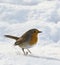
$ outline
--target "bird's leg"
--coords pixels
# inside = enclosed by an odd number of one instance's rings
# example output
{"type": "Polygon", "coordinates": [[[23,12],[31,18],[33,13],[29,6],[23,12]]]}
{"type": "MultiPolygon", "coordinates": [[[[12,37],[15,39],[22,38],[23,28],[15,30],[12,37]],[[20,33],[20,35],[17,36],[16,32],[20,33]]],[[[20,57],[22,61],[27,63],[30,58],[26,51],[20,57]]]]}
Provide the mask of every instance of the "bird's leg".
{"type": "Polygon", "coordinates": [[[25,52],[23,47],[22,50],[25,56],[25,52]]]}
{"type": "Polygon", "coordinates": [[[28,55],[28,52],[31,54],[31,52],[28,48],[27,50],[29,51],[25,53],[24,48],[22,48],[22,50],[24,54],[24,55],[28,55]]]}
{"type": "Polygon", "coordinates": [[[30,54],[31,54],[31,51],[28,49],[27,49],[30,54]]]}

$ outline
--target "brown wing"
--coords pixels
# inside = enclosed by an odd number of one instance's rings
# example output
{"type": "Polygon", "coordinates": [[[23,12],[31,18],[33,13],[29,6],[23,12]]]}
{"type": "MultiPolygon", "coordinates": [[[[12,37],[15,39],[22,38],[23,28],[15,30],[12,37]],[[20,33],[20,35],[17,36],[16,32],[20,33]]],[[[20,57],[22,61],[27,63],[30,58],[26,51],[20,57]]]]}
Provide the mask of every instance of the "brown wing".
{"type": "Polygon", "coordinates": [[[20,37],[15,43],[15,45],[19,45],[19,44],[23,43],[23,38],[20,37]]]}
{"type": "Polygon", "coordinates": [[[18,45],[23,43],[27,41],[28,42],[29,41],[31,37],[31,33],[29,32],[27,32],[23,34],[15,43],[15,45],[18,45]]]}
{"type": "Polygon", "coordinates": [[[29,35],[23,34],[25,35],[21,36],[17,41],[16,39],[15,45],[18,45],[23,43],[29,40],[29,35]]]}

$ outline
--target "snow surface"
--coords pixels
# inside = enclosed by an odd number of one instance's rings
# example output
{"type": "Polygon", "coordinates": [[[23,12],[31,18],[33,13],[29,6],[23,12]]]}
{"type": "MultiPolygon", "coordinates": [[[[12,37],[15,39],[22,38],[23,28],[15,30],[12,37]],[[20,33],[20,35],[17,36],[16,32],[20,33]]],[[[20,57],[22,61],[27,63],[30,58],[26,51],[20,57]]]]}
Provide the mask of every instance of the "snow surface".
{"type": "Polygon", "coordinates": [[[60,51],[59,53],[60,49],[60,46],[55,45],[57,44],[50,45],[52,44],[48,45],[35,47],[30,49],[32,53],[32,55],[30,55],[24,56],[21,50],[22,49],[17,48],[19,47],[14,47],[13,45],[9,44],[0,44],[0,64],[3,65],[60,65],[60,51]]]}

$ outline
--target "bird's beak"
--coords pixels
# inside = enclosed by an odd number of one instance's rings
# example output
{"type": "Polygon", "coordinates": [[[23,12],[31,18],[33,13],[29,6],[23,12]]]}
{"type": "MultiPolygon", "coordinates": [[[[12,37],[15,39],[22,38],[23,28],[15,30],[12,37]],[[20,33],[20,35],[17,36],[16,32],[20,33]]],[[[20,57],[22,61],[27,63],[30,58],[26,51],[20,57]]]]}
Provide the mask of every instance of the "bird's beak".
{"type": "Polygon", "coordinates": [[[38,31],[38,33],[42,33],[42,31],[38,31]]]}

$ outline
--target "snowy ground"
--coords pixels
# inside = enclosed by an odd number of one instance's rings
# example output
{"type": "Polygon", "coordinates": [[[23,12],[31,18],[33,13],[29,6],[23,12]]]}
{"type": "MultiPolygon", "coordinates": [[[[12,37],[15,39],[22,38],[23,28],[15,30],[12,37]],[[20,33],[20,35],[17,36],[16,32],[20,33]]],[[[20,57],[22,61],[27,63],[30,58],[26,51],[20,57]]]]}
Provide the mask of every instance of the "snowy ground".
{"type": "Polygon", "coordinates": [[[0,64],[3,65],[60,65],[60,46],[55,45],[57,44],[50,45],[52,44],[43,46],[38,47],[40,46],[36,47],[29,49],[32,51],[32,55],[24,56],[20,48],[19,50],[19,47],[14,47],[13,45],[9,44],[0,44],[0,64]],[[18,50],[18,51],[17,52],[17,50],[18,50]]]}

